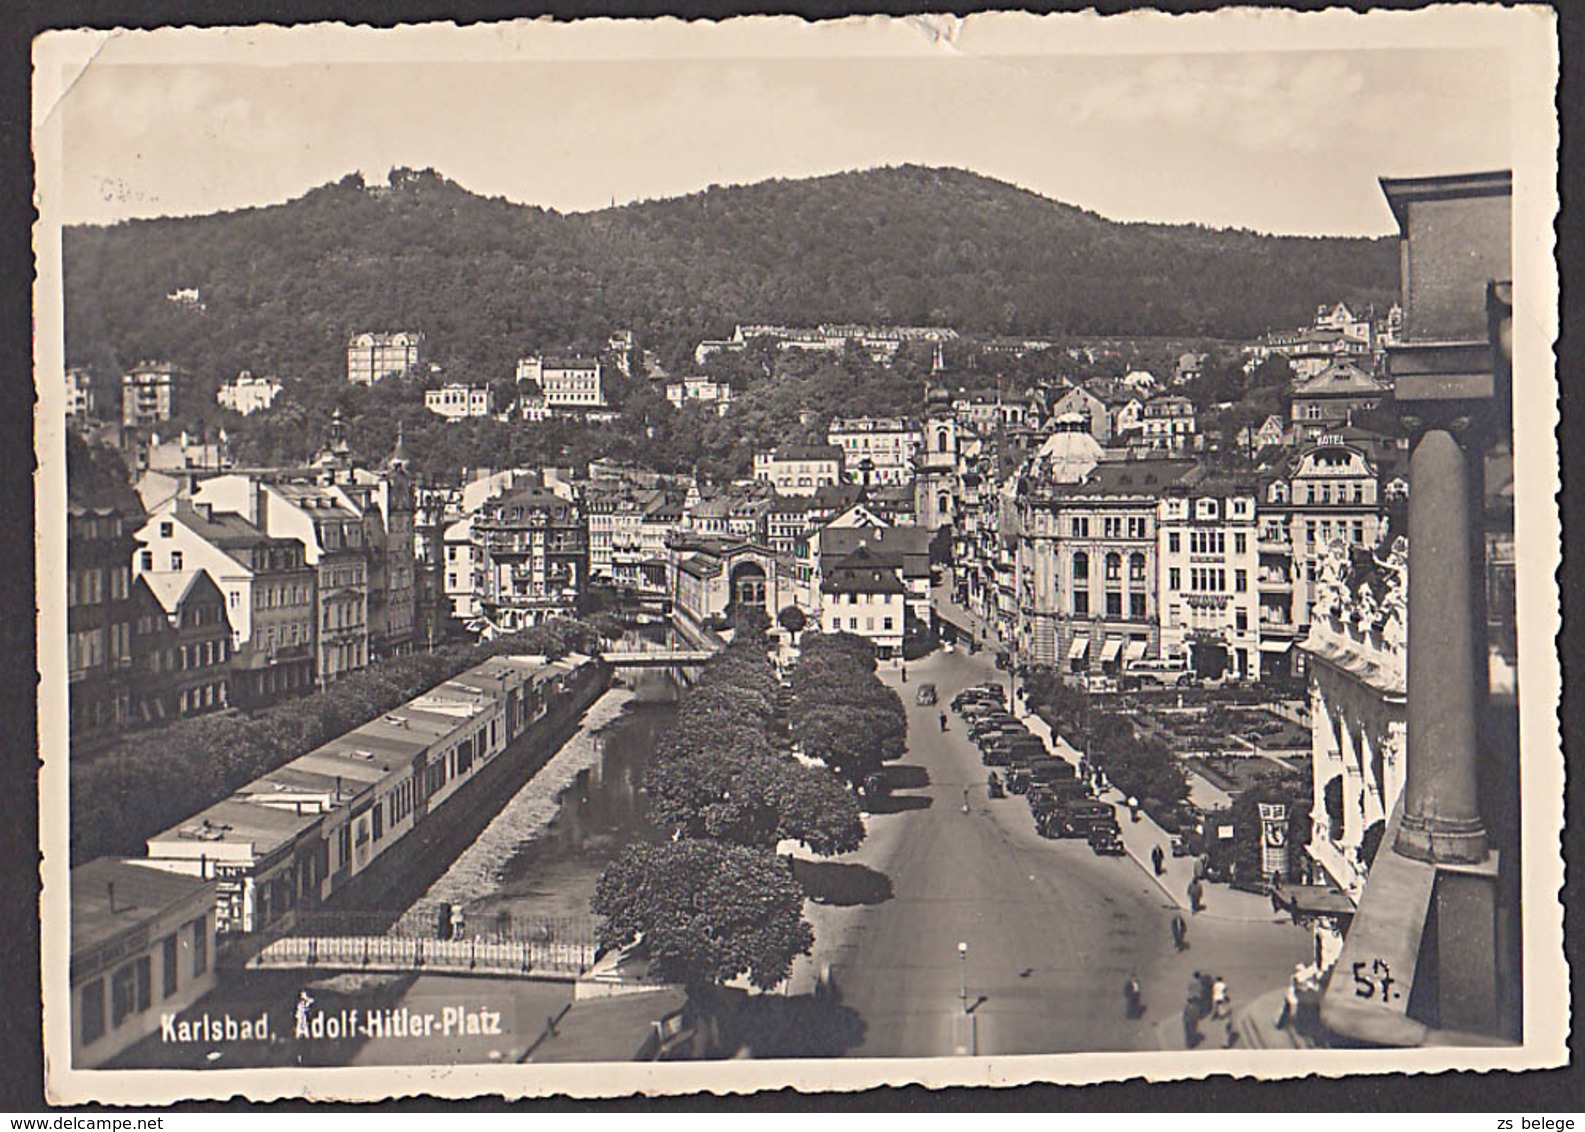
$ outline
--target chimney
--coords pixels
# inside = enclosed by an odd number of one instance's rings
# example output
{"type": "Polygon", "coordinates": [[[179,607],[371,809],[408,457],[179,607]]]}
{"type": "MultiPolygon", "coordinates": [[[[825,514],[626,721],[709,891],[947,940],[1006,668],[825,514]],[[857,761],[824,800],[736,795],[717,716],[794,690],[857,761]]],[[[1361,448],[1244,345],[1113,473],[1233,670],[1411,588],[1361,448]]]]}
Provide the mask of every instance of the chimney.
{"type": "Polygon", "coordinates": [[[195,512],[207,522],[212,520],[213,512],[213,508],[212,503],[205,501],[195,501],[193,505],[195,512]]]}

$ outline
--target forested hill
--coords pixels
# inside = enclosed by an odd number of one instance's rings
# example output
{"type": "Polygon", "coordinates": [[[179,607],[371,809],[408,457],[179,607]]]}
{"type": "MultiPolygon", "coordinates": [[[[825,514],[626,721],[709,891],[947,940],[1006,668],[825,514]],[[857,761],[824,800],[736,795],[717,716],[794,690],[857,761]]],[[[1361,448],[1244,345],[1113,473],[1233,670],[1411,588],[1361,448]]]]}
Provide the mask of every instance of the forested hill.
{"type": "Polygon", "coordinates": [[[282,205],[200,217],[137,221],[65,232],[67,359],[111,373],[144,357],[174,361],[211,382],[245,369],[301,378],[339,378],[347,336],[356,330],[412,328],[425,332],[432,357],[457,376],[500,379],[524,351],[599,346],[613,328],[629,327],[665,360],[678,362],[699,337],[724,335],[739,321],[940,323],[982,333],[1237,337],[1307,322],[1322,301],[1390,303],[1396,286],[1396,245],[1390,240],[1273,237],[1188,226],[1121,224],[966,171],[902,167],[709,191],[575,216],[476,196],[432,172],[399,171],[375,192],[354,175],[282,205]],[[203,310],[166,299],[184,287],[200,291],[203,310]]]}

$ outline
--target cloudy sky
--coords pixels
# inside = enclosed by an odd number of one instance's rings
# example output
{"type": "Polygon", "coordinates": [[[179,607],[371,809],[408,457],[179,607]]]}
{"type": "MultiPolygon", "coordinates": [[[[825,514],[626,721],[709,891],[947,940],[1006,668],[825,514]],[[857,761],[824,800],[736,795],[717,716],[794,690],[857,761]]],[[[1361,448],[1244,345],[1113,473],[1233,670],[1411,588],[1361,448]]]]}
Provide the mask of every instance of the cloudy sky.
{"type": "Polygon", "coordinates": [[[720,25],[640,24],[372,31],[295,29],[68,36],[40,57],[35,126],[58,131],[60,168],[41,168],[43,202],[67,223],[204,212],[282,201],[354,170],[380,180],[391,166],[432,167],[473,192],[569,211],[690,192],[712,183],[731,184],[906,162],[967,168],[1121,220],[1184,221],[1286,233],[1382,234],[1394,230],[1375,178],[1505,168],[1513,163],[1517,97],[1530,67],[1500,32],[1386,18],[1147,21],[1001,16],[956,23],[856,22],[820,27],[764,21],[720,25]]]}

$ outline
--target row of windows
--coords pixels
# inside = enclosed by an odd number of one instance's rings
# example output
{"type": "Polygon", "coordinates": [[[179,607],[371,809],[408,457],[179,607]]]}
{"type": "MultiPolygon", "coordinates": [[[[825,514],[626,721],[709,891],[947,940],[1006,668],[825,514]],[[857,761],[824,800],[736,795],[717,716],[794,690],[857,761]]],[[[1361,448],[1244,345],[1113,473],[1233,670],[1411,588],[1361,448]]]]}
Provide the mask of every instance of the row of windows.
{"type": "Polygon", "coordinates": [[[68,573],[68,606],[95,605],[104,601],[107,589],[110,601],[125,601],[129,594],[130,578],[128,569],[124,567],[108,569],[97,567],[68,573]]]}
{"type": "MultiPolygon", "coordinates": [[[[1249,619],[1247,610],[1242,607],[1234,607],[1234,627],[1236,631],[1243,632],[1249,629],[1249,619]]],[[[1174,625],[1181,624],[1181,605],[1174,603],[1169,606],[1169,623],[1174,625]]],[[[1191,607],[1191,616],[1196,611],[1191,607]]],[[[1275,623],[1284,623],[1269,618],[1275,623]]]]}
{"type": "Polygon", "coordinates": [[[361,627],[364,623],[363,609],[361,604],[334,603],[325,607],[323,619],[323,629],[328,630],[361,627]]]}
{"type": "MultiPolygon", "coordinates": [[[[1128,616],[1134,620],[1145,620],[1148,614],[1147,596],[1141,592],[1132,592],[1127,597],[1128,616]]],[[[1104,608],[1106,617],[1119,618],[1123,616],[1124,596],[1120,591],[1112,590],[1105,593],[1104,608]]],[[[1091,613],[1091,607],[1089,591],[1084,589],[1076,589],[1072,596],[1073,615],[1077,617],[1088,617],[1091,613]]]]}
{"type": "MultiPolygon", "coordinates": [[[[1337,520],[1335,529],[1337,537],[1347,539],[1351,544],[1362,545],[1365,540],[1365,524],[1363,520],[1337,520]]],[[[1333,539],[1334,525],[1332,520],[1308,520],[1305,525],[1305,542],[1314,543],[1319,539],[1323,543],[1329,542],[1333,539]]]]}
{"type": "MultiPolygon", "coordinates": [[[[1217,567],[1191,567],[1188,572],[1189,580],[1188,592],[1205,593],[1227,593],[1227,570],[1217,567]]],[[[1248,591],[1248,572],[1244,569],[1234,569],[1233,574],[1233,592],[1242,593],[1248,591]]],[[[1168,589],[1175,591],[1182,590],[1182,570],[1173,566],[1168,573],[1168,589]]]]}
{"type": "MultiPolygon", "coordinates": [[[[1074,554],[1072,561],[1072,575],[1075,583],[1082,585],[1087,584],[1090,576],[1090,557],[1087,552],[1079,551],[1074,554]]],[[[1144,554],[1136,552],[1129,555],[1128,564],[1130,582],[1145,583],[1147,576],[1146,558],[1144,554]]],[[[1113,552],[1107,554],[1104,559],[1105,580],[1109,582],[1121,581],[1122,559],[1120,554],[1113,552]]]]}
{"type": "MultiPolygon", "coordinates": [[[[894,617],[887,616],[881,618],[881,631],[890,632],[894,630],[894,617]]],[[[856,632],[860,631],[860,617],[848,617],[847,631],[856,632]]],[[[875,631],[877,618],[870,616],[862,619],[865,631],[875,631]]],[[[830,631],[835,632],[842,630],[842,617],[833,616],[831,620],[830,631]]]]}
{"type": "MultiPolygon", "coordinates": [[[[1148,516],[1104,516],[1098,528],[1104,538],[1125,538],[1140,539],[1148,537],[1148,516]]],[[[1090,538],[1091,527],[1090,516],[1071,516],[1070,521],[1070,534],[1076,538],[1090,538]]]]}
{"type": "Polygon", "coordinates": [[[218,707],[224,707],[228,703],[227,686],[225,682],[217,682],[182,690],[179,697],[179,709],[182,714],[192,714],[218,707]]]}
{"type": "MultiPolygon", "coordinates": [[[[119,1028],[130,1016],[148,1011],[152,1004],[152,959],[145,955],[122,965],[110,975],[110,1000],[109,1029],[119,1028]]],[[[192,973],[196,979],[208,970],[208,942],[206,917],[202,917],[161,940],[162,978],[162,1000],[172,998],[180,988],[179,959],[182,937],[187,938],[192,954],[192,973]]],[[[81,1044],[85,1046],[99,1039],[107,1031],[105,979],[101,977],[88,982],[81,991],[79,1016],[81,1044]]]]}
{"type": "Polygon", "coordinates": [[[867,605],[873,603],[886,604],[896,595],[860,593],[837,594],[837,601],[833,604],[863,604],[867,605]]]}

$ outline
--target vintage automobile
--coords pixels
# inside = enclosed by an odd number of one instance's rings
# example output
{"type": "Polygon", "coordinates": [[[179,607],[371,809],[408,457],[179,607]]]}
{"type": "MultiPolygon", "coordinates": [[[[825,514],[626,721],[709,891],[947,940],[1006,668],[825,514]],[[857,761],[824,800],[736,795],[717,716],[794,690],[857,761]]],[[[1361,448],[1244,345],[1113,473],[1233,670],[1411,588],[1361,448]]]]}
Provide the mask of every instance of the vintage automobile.
{"type": "Polygon", "coordinates": [[[920,706],[934,706],[937,702],[937,691],[935,683],[923,683],[916,688],[916,704],[920,706]]]}
{"type": "Polygon", "coordinates": [[[1118,832],[1115,828],[1099,828],[1092,830],[1087,839],[1092,852],[1098,855],[1121,856],[1126,852],[1125,847],[1118,832]]]}

